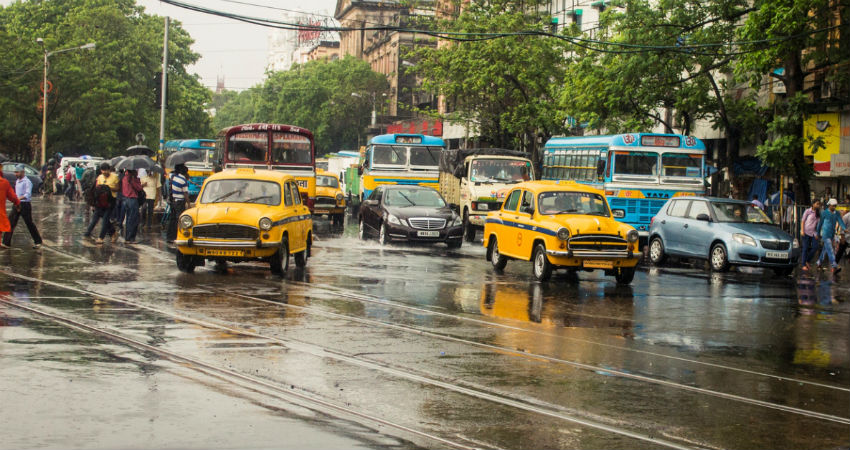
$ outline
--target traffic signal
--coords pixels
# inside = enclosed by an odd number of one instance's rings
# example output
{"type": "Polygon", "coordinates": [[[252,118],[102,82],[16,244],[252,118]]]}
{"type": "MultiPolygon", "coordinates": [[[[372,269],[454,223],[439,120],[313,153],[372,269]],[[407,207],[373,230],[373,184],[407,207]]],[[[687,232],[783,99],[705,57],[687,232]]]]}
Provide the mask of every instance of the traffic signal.
{"type": "Polygon", "coordinates": [[[155,72],[152,82],[153,84],[153,89],[155,98],[154,99],[154,105],[157,109],[161,108],[162,90],[162,72],[155,72]]]}

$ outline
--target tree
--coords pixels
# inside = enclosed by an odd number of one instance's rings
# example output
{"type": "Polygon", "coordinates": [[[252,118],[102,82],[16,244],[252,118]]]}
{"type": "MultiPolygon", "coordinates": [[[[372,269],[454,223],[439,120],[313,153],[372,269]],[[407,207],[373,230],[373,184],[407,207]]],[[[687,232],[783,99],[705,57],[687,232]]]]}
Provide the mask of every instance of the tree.
{"type": "MultiPolygon", "coordinates": [[[[413,57],[417,61],[415,69],[423,78],[423,89],[442,94],[452,109],[442,118],[449,121],[475,124],[483,140],[500,147],[524,148],[537,160],[537,139],[564,132],[564,116],[553,105],[564,76],[565,61],[564,57],[565,47],[562,41],[527,33],[505,35],[497,38],[463,39],[457,42],[446,42],[434,47],[423,47],[416,50],[413,57]]],[[[477,33],[546,32],[550,23],[550,17],[541,11],[546,2],[534,0],[528,1],[504,0],[463,2],[454,0],[452,4],[459,15],[443,18],[435,18],[430,28],[451,33],[477,33]]]]}

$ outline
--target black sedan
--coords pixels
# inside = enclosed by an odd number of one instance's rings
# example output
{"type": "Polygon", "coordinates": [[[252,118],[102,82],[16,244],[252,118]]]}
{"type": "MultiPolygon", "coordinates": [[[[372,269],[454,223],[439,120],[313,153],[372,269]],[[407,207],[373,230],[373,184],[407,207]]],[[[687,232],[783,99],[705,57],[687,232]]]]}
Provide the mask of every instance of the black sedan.
{"type": "Polygon", "coordinates": [[[377,235],[379,241],[382,245],[395,240],[432,243],[437,242],[445,242],[449,248],[461,247],[463,234],[462,220],[446,203],[439,193],[433,189],[421,186],[393,185],[383,185],[376,188],[360,207],[359,218],[359,238],[365,240],[370,235],[377,235]]]}
{"type": "MultiPolygon", "coordinates": [[[[25,175],[29,178],[33,186],[33,195],[37,195],[40,191],[43,182],[38,170],[24,163],[25,175]]],[[[22,163],[18,163],[6,161],[2,165],[3,177],[14,187],[17,179],[14,172],[15,166],[22,163]]]]}

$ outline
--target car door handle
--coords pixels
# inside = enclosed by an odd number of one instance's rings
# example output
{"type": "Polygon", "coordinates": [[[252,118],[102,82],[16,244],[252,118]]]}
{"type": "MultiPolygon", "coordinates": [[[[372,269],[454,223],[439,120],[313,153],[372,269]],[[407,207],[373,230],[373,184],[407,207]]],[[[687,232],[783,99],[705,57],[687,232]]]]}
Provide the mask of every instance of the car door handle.
{"type": "Polygon", "coordinates": [[[688,228],[688,224],[684,224],[684,228],[688,228]]]}
{"type": "Polygon", "coordinates": [[[662,220],[661,223],[662,224],[666,224],[666,220],[662,220]]]}

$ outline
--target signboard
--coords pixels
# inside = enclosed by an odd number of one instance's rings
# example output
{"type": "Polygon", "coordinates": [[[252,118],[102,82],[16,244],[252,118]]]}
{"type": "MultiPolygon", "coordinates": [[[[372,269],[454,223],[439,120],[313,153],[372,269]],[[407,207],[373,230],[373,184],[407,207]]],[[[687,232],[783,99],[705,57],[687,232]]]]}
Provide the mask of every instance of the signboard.
{"type": "Polygon", "coordinates": [[[819,172],[817,176],[831,176],[831,156],[839,154],[840,142],[840,130],[839,113],[830,113],[814,114],[806,118],[804,122],[804,156],[813,156],[814,164],[814,171],[819,172]],[[815,151],[811,142],[812,138],[821,138],[823,142],[824,147],[815,151]]]}
{"type": "Polygon", "coordinates": [[[420,122],[404,122],[397,124],[392,124],[387,126],[387,134],[401,133],[421,134],[439,137],[443,136],[443,122],[438,120],[431,121],[425,120],[420,122]]]}
{"type": "Polygon", "coordinates": [[[831,157],[831,176],[850,176],[850,154],[832,154],[831,157]]]}
{"type": "Polygon", "coordinates": [[[671,136],[654,136],[651,135],[647,136],[641,136],[641,146],[650,147],[679,147],[680,145],[679,137],[671,136]]]}

